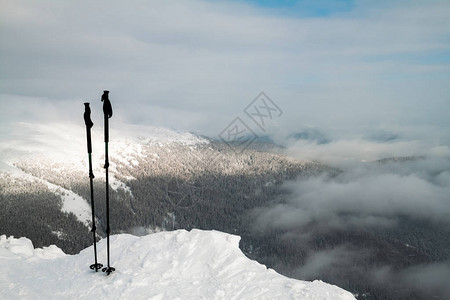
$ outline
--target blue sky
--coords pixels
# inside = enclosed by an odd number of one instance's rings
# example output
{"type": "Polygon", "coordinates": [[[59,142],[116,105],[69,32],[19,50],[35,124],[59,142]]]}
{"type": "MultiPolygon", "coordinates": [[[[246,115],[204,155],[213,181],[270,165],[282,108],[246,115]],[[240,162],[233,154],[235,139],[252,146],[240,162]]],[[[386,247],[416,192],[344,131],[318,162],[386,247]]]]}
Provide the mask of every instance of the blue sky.
{"type": "Polygon", "coordinates": [[[275,14],[283,14],[288,16],[305,17],[323,17],[338,13],[343,13],[351,11],[355,5],[355,1],[351,0],[279,0],[281,1],[273,0],[234,0],[237,2],[241,2],[268,9],[275,14]]]}

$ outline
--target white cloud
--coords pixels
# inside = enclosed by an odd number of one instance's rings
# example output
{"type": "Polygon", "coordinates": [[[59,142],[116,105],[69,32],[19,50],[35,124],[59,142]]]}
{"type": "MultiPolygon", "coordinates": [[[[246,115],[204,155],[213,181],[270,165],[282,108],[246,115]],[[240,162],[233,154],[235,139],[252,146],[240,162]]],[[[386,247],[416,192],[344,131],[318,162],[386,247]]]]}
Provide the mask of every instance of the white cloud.
{"type": "Polygon", "coordinates": [[[371,163],[353,166],[335,177],[315,177],[299,180],[284,184],[284,188],[291,191],[291,195],[287,197],[283,203],[270,207],[256,209],[255,212],[258,217],[257,227],[262,230],[269,228],[278,228],[284,230],[292,230],[314,222],[336,228],[366,228],[389,227],[395,225],[398,216],[406,216],[413,219],[421,219],[448,226],[450,217],[450,205],[448,196],[450,192],[450,186],[446,180],[450,167],[450,162],[448,158],[429,157],[405,162],[371,163]]]}

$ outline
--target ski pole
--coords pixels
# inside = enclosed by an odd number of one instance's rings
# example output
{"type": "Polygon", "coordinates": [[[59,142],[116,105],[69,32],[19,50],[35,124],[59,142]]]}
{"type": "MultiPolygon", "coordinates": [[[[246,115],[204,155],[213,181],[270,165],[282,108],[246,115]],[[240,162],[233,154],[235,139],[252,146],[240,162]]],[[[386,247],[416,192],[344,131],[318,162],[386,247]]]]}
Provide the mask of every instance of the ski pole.
{"type": "Polygon", "coordinates": [[[107,226],[106,230],[107,236],[107,266],[101,270],[108,275],[116,269],[110,266],[110,234],[109,211],[109,183],[108,174],[109,162],[108,153],[109,131],[109,119],[113,115],[111,103],[108,97],[109,91],[104,91],[101,100],[103,102],[104,122],[105,151],[105,164],[104,166],[106,174],[106,218],[107,226]]]}
{"type": "Polygon", "coordinates": [[[93,128],[93,123],[90,116],[91,114],[91,110],[88,102],[84,103],[85,106],[84,119],[86,127],[87,139],[87,147],[89,163],[89,167],[90,189],[91,204],[92,216],[92,227],[91,231],[93,234],[94,246],[94,250],[95,264],[90,265],[90,269],[95,269],[96,272],[104,266],[97,262],[96,234],[95,215],[94,204],[93,181],[94,176],[92,168],[92,159],[91,155],[92,153],[91,130],[92,126],[93,128]]]}

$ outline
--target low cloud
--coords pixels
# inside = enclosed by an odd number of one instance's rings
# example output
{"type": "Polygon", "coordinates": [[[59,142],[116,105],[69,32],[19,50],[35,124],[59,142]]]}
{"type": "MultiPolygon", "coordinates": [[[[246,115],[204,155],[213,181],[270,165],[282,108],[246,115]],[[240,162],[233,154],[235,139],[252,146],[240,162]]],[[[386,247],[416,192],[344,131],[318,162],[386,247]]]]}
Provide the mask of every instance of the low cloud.
{"type": "Polygon", "coordinates": [[[415,266],[406,269],[401,272],[400,275],[403,282],[412,289],[426,291],[430,294],[436,297],[445,297],[450,298],[450,287],[449,283],[450,273],[450,260],[446,261],[415,266]]]}
{"type": "Polygon", "coordinates": [[[309,178],[302,178],[286,183],[281,187],[288,193],[276,204],[253,210],[257,221],[254,228],[262,232],[275,230],[283,233],[284,238],[295,241],[309,249],[301,266],[294,271],[295,276],[302,279],[330,278],[335,283],[346,285],[349,278],[355,282],[366,282],[370,291],[398,291],[402,297],[410,292],[418,295],[450,297],[448,282],[450,266],[445,248],[448,244],[444,237],[450,230],[450,154],[448,146],[416,139],[406,140],[398,136],[394,139],[368,140],[363,138],[350,140],[333,138],[327,143],[318,143],[314,140],[293,140],[286,152],[297,158],[306,158],[322,162],[340,171],[309,178]],[[421,224],[432,224],[429,230],[435,230],[419,251],[417,247],[407,244],[410,239],[414,242],[423,234],[421,224]],[[317,247],[316,240],[327,239],[325,248],[317,247]],[[355,238],[345,238],[345,232],[352,232],[356,234],[355,238]],[[407,236],[401,239],[402,229],[407,236]],[[364,235],[369,235],[368,240],[364,240],[364,235]],[[405,260],[397,255],[406,255],[405,260]],[[345,244],[339,244],[342,238],[345,244]],[[396,260],[403,260],[398,265],[396,260]]]}
{"type": "Polygon", "coordinates": [[[362,253],[351,249],[348,246],[345,245],[339,246],[332,249],[314,252],[307,256],[305,264],[300,268],[295,271],[295,275],[306,280],[314,280],[320,278],[322,274],[333,272],[338,272],[350,268],[352,266],[356,256],[362,256],[362,253]]]}
{"type": "Polygon", "coordinates": [[[258,209],[258,224],[262,227],[271,227],[288,230],[314,222],[324,223],[334,228],[346,228],[354,226],[368,228],[366,227],[393,226],[397,216],[407,216],[412,218],[429,220],[440,224],[449,222],[450,218],[450,183],[449,179],[450,162],[449,158],[410,158],[413,160],[404,162],[366,163],[345,171],[333,177],[323,176],[285,183],[283,187],[292,192],[283,202],[271,207],[258,209]]]}

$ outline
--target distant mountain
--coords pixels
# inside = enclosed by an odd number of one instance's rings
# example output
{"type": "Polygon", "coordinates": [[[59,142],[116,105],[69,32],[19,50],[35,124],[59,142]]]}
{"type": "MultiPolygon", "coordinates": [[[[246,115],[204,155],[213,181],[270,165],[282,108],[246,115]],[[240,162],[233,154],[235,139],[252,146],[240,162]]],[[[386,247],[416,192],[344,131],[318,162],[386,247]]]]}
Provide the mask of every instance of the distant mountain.
{"type": "Polygon", "coordinates": [[[381,164],[385,164],[393,162],[404,162],[421,160],[425,159],[425,156],[403,156],[399,157],[390,157],[377,160],[376,161],[376,162],[381,164]]]}
{"type": "MultiPolygon", "coordinates": [[[[287,278],[264,266],[248,259],[238,248],[240,237],[215,231],[185,230],[162,232],[140,237],[123,234],[111,236],[111,264],[117,270],[107,277],[101,271],[96,273],[88,268],[93,261],[93,245],[76,255],[66,255],[56,246],[34,249],[31,241],[25,238],[15,239],[0,235],[0,263],[2,267],[1,288],[0,295],[2,299],[233,299],[301,299],[346,300],[355,299],[352,294],[337,287],[319,281],[307,282],[287,278]]],[[[99,261],[103,262],[106,251],[106,241],[102,239],[98,245],[99,261]]]]}
{"type": "Polygon", "coordinates": [[[367,135],[366,139],[371,141],[378,142],[392,142],[398,140],[400,137],[401,136],[397,134],[392,132],[384,131],[377,131],[367,135]]]}
{"type": "Polygon", "coordinates": [[[289,138],[295,140],[303,140],[317,143],[318,144],[326,144],[331,142],[330,138],[325,137],[327,136],[319,130],[315,128],[306,128],[296,133],[290,135],[289,138]]]}

